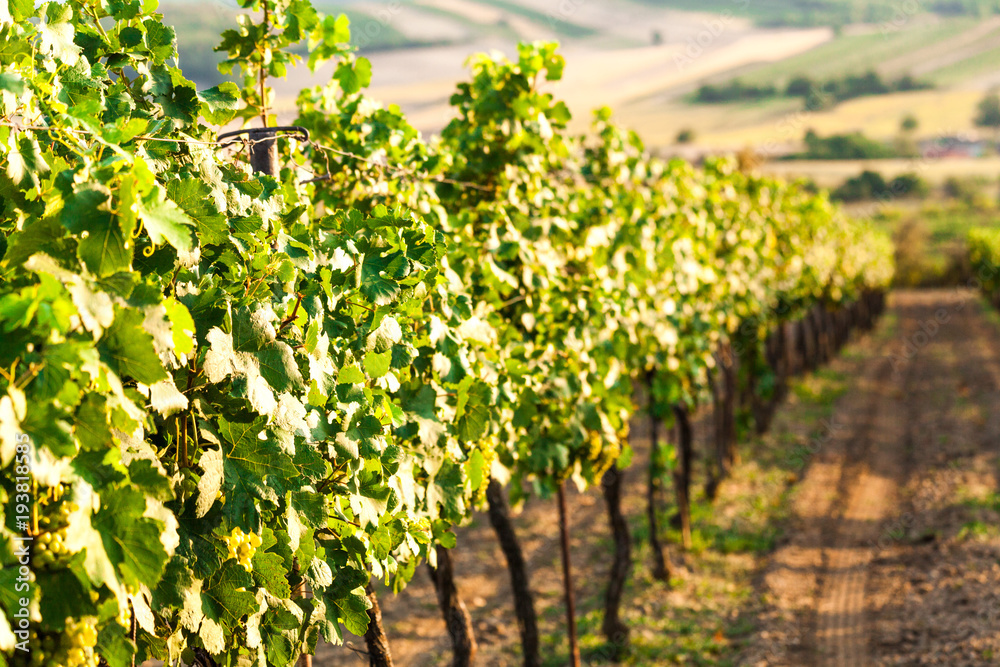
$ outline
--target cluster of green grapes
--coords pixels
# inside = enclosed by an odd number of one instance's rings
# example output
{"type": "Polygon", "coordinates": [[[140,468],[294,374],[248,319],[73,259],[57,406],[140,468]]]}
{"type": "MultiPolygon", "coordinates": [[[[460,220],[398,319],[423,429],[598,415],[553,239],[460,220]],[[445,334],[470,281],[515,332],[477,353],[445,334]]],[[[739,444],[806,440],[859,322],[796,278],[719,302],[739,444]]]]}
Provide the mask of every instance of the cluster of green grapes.
{"type": "Polygon", "coordinates": [[[627,441],[628,433],[627,425],[618,432],[615,441],[605,442],[599,433],[591,432],[588,437],[588,450],[586,458],[590,463],[594,471],[594,478],[599,479],[611,466],[615,464],[622,452],[621,443],[627,441]]]}
{"type": "Polygon", "coordinates": [[[489,480],[491,467],[493,462],[496,457],[496,449],[498,445],[498,441],[496,436],[492,435],[483,439],[476,444],[484,460],[483,469],[483,480],[479,487],[475,490],[473,497],[473,503],[479,505],[484,501],[489,480]]]}
{"type": "Polygon", "coordinates": [[[33,563],[36,568],[43,569],[65,563],[71,555],[65,547],[66,530],[69,522],[69,516],[79,508],[75,503],[64,499],[65,488],[61,486],[51,487],[47,493],[39,498],[38,534],[34,542],[33,563]]]}
{"type": "Polygon", "coordinates": [[[92,616],[79,619],[68,619],[65,631],[57,635],[47,633],[36,637],[31,644],[31,667],[98,667],[98,658],[94,651],[97,641],[96,619],[92,616]]]}
{"type": "Polygon", "coordinates": [[[253,533],[244,533],[240,528],[236,527],[229,536],[223,538],[227,545],[229,558],[235,559],[248,571],[252,570],[252,560],[257,548],[261,546],[262,542],[260,537],[253,533]]]}

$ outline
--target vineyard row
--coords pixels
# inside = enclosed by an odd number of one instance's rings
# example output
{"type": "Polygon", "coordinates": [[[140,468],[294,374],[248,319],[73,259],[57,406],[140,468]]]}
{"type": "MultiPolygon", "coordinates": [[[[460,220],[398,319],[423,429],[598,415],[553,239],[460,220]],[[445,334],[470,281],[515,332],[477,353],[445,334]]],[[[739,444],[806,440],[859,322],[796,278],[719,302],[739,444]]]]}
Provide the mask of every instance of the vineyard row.
{"type": "MultiPolygon", "coordinates": [[[[650,155],[636,134],[614,125],[610,109],[596,110],[589,134],[571,135],[568,108],[548,91],[565,66],[555,43],[521,44],[515,59],[477,55],[451,99],[454,117],[438,138],[424,139],[395,106],[383,107],[365,94],[372,66],[350,50],[347,18],[319,15],[307,0],[239,0],[246,12],[221,36],[222,70],[241,81],[198,91],[178,67],[175,34],[155,12],[155,0],[10,1],[0,19],[0,444],[0,634],[1,664],[123,667],[151,659],[210,665],[291,666],[346,631],[367,637],[372,664],[390,664],[372,581],[401,590],[422,562],[429,562],[460,665],[472,660],[476,644],[456,590],[448,549],[476,510],[487,510],[511,570],[525,665],[541,663],[530,581],[508,508],[532,496],[565,498],[565,484],[603,485],[617,544],[603,627],[612,645],[625,648],[628,632],[618,613],[631,558],[618,472],[630,464],[629,423],[646,412],[662,430],[677,423],[679,466],[674,485],[687,542],[690,538],[690,414],[711,403],[717,418],[711,485],[716,489],[737,462],[737,432],[765,428],[790,376],[828,360],[854,328],[872,326],[894,273],[890,240],[842,214],[825,198],[718,158],[699,167],[650,155]],[[298,61],[305,41],[308,68],[333,72],[328,83],[299,92],[293,130],[277,130],[272,83],[298,61]],[[233,123],[252,128],[233,142],[220,142],[218,128],[233,123]]],[[[668,476],[657,454],[649,467],[650,498],[668,476]]],[[[571,630],[573,601],[568,551],[563,549],[571,630]]]]}

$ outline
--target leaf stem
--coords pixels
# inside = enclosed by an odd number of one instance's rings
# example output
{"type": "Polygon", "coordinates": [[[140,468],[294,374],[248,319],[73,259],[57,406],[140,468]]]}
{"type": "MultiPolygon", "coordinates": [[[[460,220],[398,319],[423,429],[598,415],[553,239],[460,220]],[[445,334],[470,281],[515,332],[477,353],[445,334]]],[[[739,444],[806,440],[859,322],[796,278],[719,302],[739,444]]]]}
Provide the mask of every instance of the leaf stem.
{"type": "Polygon", "coordinates": [[[40,363],[30,363],[28,371],[29,372],[17,379],[15,386],[19,389],[23,389],[40,371],[45,365],[45,360],[40,363]]]}
{"type": "Polygon", "coordinates": [[[281,332],[295,321],[297,314],[299,308],[303,297],[301,293],[297,293],[297,299],[292,312],[290,316],[285,319],[281,324],[278,331],[281,332]]]}
{"type": "Polygon", "coordinates": [[[344,303],[361,308],[373,313],[376,311],[369,307],[362,304],[356,303],[348,299],[344,299],[344,303]]]}
{"type": "Polygon", "coordinates": [[[185,468],[189,467],[187,446],[188,436],[188,428],[187,419],[182,415],[177,418],[180,423],[181,437],[181,450],[182,466],[185,468]]]}
{"type": "Polygon", "coordinates": [[[200,449],[200,441],[198,435],[197,418],[194,409],[191,409],[189,412],[191,419],[192,425],[192,429],[194,444],[194,450],[193,454],[196,454],[200,449]]]}
{"type": "Polygon", "coordinates": [[[109,36],[101,24],[100,19],[97,14],[96,11],[92,5],[84,3],[88,11],[93,18],[97,29],[106,42],[110,44],[110,40],[109,36]]]}

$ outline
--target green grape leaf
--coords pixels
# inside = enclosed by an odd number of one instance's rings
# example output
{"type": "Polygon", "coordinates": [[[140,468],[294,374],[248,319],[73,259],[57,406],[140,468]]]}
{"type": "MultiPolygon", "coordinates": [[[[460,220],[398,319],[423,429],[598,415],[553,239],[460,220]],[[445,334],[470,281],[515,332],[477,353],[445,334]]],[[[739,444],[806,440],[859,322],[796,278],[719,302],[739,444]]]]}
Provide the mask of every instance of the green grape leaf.
{"type": "Polygon", "coordinates": [[[192,246],[191,232],[190,227],[196,226],[195,222],[180,208],[172,201],[165,198],[165,192],[158,188],[148,197],[144,199],[139,209],[139,215],[153,245],[160,245],[165,241],[179,251],[186,252],[190,251],[192,246]]]}
{"type": "Polygon", "coordinates": [[[276,392],[285,392],[293,389],[300,390],[305,388],[305,384],[294,358],[294,354],[290,346],[280,341],[270,341],[255,355],[258,361],[261,375],[276,392]]]}
{"type": "Polygon", "coordinates": [[[109,0],[108,5],[111,12],[115,19],[122,21],[135,18],[140,13],[142,5],[141,0],[109,0]]]}
{"type": "Polygon", "coordinates": [[[392,549],[392,540],[388,530],[383,526],[369,536],[375,557],[381,560],[387,558],[392,549]]]}
{"type": "Polygon", "coordinates": [[[81,615],[89,610],[93,614],[94,606],[90,599],[88,590],[76,575],[69,569],[58,569],[56,570],[43,570],[36,573],[36,584],[41,593],[41,598],[39,602],[39,611],[55,630],[63,630],[66,618],[81,615]]]}
{"type": "Polygon", "coordinates": [[[227,81],[214,87],[197,92],[197,96],[201,102],[201,114],[206,120],[215,125],[224,125],[233,119],[238,109],[241,98],[239,88],[233,83],[227,81]]]}
{"type": "Polygon", "coordinates": [[[195,229],[202,242],[206,244],[217,244],[223,242],[228,238],[229,230],[225,216],[218,211],[213,200],[213,190],[207,183],[191,178],[168,181],[167,190],[169,198],[174,202],[195,221],[195,229]]]}
{"type": "Polygon", "coordinates": [[[223,653],[226,649],[226,632],[224,627],[212,618],[206,616],[202,618],[198,630],[198,635],[207,651],[216,654],[223,653]]]}
{"type": "Polygon", "coordinates": [[[458,402],[456,410],[458,437],[467,442],[475,442],[485,436],[489,428],[490,412],[490,407],[493,403],[492,396],[492,391],[486,383],[479,381],[475,381],[469,376],[460,385],[458,391],[458,402]]]}
{"type": "Polygon", "coordinates": [[[145,316],[137,310],[116,308],[114,321],[101,338],[99,347],[102,359],[122,378],[132,378],[147,385],[151,385],[168,377],[154,349],[152,337],[141,327],[145,316]]]}
{"type": "Polygon", "coordinates": [[[253,578],[261,585],[278,598],[286,599],[291,597],[291,591],[287,580],[288,574],[284,559],[278,554],[270,552],[265,552],[258,549],[252,560],[253,566],[253,578]]]}
{"type": "Polygon", "coordinates": [[[11,180],[21,187],[26,189],[30,187],[39,185],[39,176],[49,171],[49,166],[43,157],[41,148],[34,135],[22,136],[7,154],[6,158],[6,173],[11,180]]]}
{"type": "Polygon", "coordinates": [[[359,57],[354,63],[346,62],[341,63],[335,71],[333,76],[339,83],[342,89],[346,95],[353,95],[370,84],[372,72],[370,61],[363,57],[359,57]]]}
{"type": "Polygon", "coordinates": [[[126,634],[126,630],[120,625],[116,623],[105,623],[100,630],[95,650],[107,663],[109,667],[131,667],[135,650],[135,646],[126,634]]]}
{"type": "Polygon", "coordinates": [[[318,528],[325,525],[325,520],[328,515],[326,508],[326,499],[323,495],[307,491],[297,491],[290,494],[289,499],[291,507],[298,513],[299,517],[305,525],[314,528],[318,528]]]}
{"type": "Polygon", "coordinates": [[[377,353],[372,351],[367,353],[364,358],[364,365],[367,375],[372,378],[377,378],[382,377],[388,373],[390,369],[392,355],[391,351],[377,353]]]}
{"type": "Polygon", "coordinates": [[[350,632],[358,636],[364,636],[370,620],[367,612],[372,606],[363,589],[359,587],[343,597],[332,601],[339,614],[339,619],[350,632]]]}
{"type": "Polygon", "coordinates": [[[174,496],[173,488],[169,479],[159,467],[159,465],[148,459],[137,459],[128,465],[129,479],[132,484],[141,489],[150,497],[162,501],[172,500],[174,496]]]}
{"type": "Polygon", "coordinates": [[[219,434],[226,442],[224,449],[224,487],[227,495],[226,512],[236,524],[248,532],[256,528],[258,512],[256,506],[255,499],[274,501],[278,498],[269,482],[293,477],[298,474],[292,461],[273,440],[259,438],[267,420],[259,416],[254,422],[231,422],[223,418],[219,418],[219,434]]]}
{"type": "Polygon", "coordinates": [[[70,6],[57,3],[47,3],[41,16],[43,20],[38,24],[38,30],[41,40],[42,50],[50,54],[55,61],[64,65],[69,66],[76,63],[81,49],[74,42],[73,11],[70,6]]]}
{"type": "Polygon", "coordinates": [[[77,254],[91,272],[100,278],[131,269],[133,248],[127,241],[127,236],[120,226],[118,218],[112,214],[108,204],[108,192],[102,188],[92,186],[77,190],[67,201],[60,217],[64,226],[79,236],[77,254]]]}
{"type": "Polygon", "coordinates": [[[171,335],[175,352],[180,355],[187,355],[193,352],[196,344],[195,337],[196,326],[190,313],[184,305],[172,297],[168,297],[162,302],[171,324],[171,335]]]}
{"type": "Polygon", "coordinates": [[[198,494],[195,509],[195,516],[200,518],[206,515],[219,497],[222,487],[224,474],[223,469],[224,463],[222,451],[214,449],[209,449],[204,451],[198,463],[203,471],[197,486],[198,494]]]}
{"type": "Polygon", "coordinates": [[[35,11],[35,3],[31,0],[8,0],[8,6],[11,16],[15,22],[22,22],[34,15],[35,11]]]}
{"type": "Polygon", "coordinates": [[[182,609],[185,605],[186,594],[194,587],[194,579],[189,566],[185,559],[175,555],[167,564],[163,575],[158,584],[152,591],[151,605],[156,608],[172,607],[182,609]]]}
{"type": "Polygon", "coordinates": [[[156,521],[142,516],[146,508],[144,495],[135,488],[124,488],[102,494],[102,506],[93,519],[94,528],[100,533],[109,560],[116,565],[123,581],[132,586],[146,585],[153,586],[159,581],[167,562],[167,553],[159,538],[163,532],[162,525],[156,521]]]}
{"type": "Polygon", "coordinates": [[[381,489],[371,488],[367,492],[363,491],[364,495],[351,495],[350,500],[351,507],[358,518],[359,524],[364,527],[369,525],[378,526],[381,517],[388,507],[389,489],[381,489]]]}
{"type": "Polygon", "coordinates": [[[164,61],[176,55],[174,45],[176,41],[176,34],[174,28],[157,21],[147,21],[144,23],[146,30],[146,44],[150,51],[153,55],[156,63],[160,64],[164,61]]]}
{"type": "Polygon", "coordinates": [[[472,489],[477,490],[488,477],[488,470],[486,470],[486,465],[484,457],[479,449],[474,449],[470,455],[466,468],[466,473],[472,489]]]}
{"type": "Polygon", "coordinates": [[[219,623],[227,630],[231,631],[240,626],[242,617],[253,613],[258,607],[255,596],[245,589],[253,585],[252,575],[234,560],[230,559],[205,583],[202,593],[203,607],[207,617],[219,623]]]}
{"type": "Polygon", "coordinates": [[[342,367],[339,372],[337,378],[337,384],[360,384],[365,382],[366,378],[365,374],[355,365],[351,364],[342,367]]]}
{"type": "Polygon", "coordinates": [[[280,665],[291,665],[294,655],[294,651],[291,640],[282,633],[268,632],[269,639],[266,650],[267,659],[269,664],[280,665]]]}

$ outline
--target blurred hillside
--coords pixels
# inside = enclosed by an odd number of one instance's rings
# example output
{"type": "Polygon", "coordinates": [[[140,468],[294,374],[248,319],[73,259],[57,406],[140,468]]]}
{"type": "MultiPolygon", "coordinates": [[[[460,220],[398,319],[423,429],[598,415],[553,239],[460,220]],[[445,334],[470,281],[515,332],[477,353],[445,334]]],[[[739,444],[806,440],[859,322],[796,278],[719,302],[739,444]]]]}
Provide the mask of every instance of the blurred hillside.
{"type": "MultiPolygon", "coordinates": [[[[973,118],[982,95],[1000,82],[1000,0],[944,0],[893,3],[844,0],[360,0],[318,0],[318,10],[350,17],[353,43],[373,64],[373,97],[401,105],[417,126],[431,132],[442,128],[449,117],[448,99],[456,82],[465,76],[464,61],[473,52],[498,50],[510,54],[519,40],[559,39],[567,59],[566,77],[555,92],[569,102],[578,130],[587,127],[592,107],[610,103],[620,121],[639,130],[649,143],[666,151],[695,156],[706,151],[753,149],[773,158],[799,149],[808,128],[823,134],[858,132],[887,143],[900,141],[902,121],[911,116],[913,126],[903,138],[913,143],[943,136],[976,138],[973,118]],[[707,87],[731,97],[707,103],[701,93],[707,87]]],[[[204,3],[171,0],[160,8],[177,30],[182,68],[202,86],[211,86],[222,79],[215,68],[221,57],[212,50],[221,31],[235,24],[235,0],[214,0],[204,3]]],[[[314,77],[298,70],[279,88],[278,108],[288,110],[298,88],[322,81],[329,71],[314,77]]]]}

